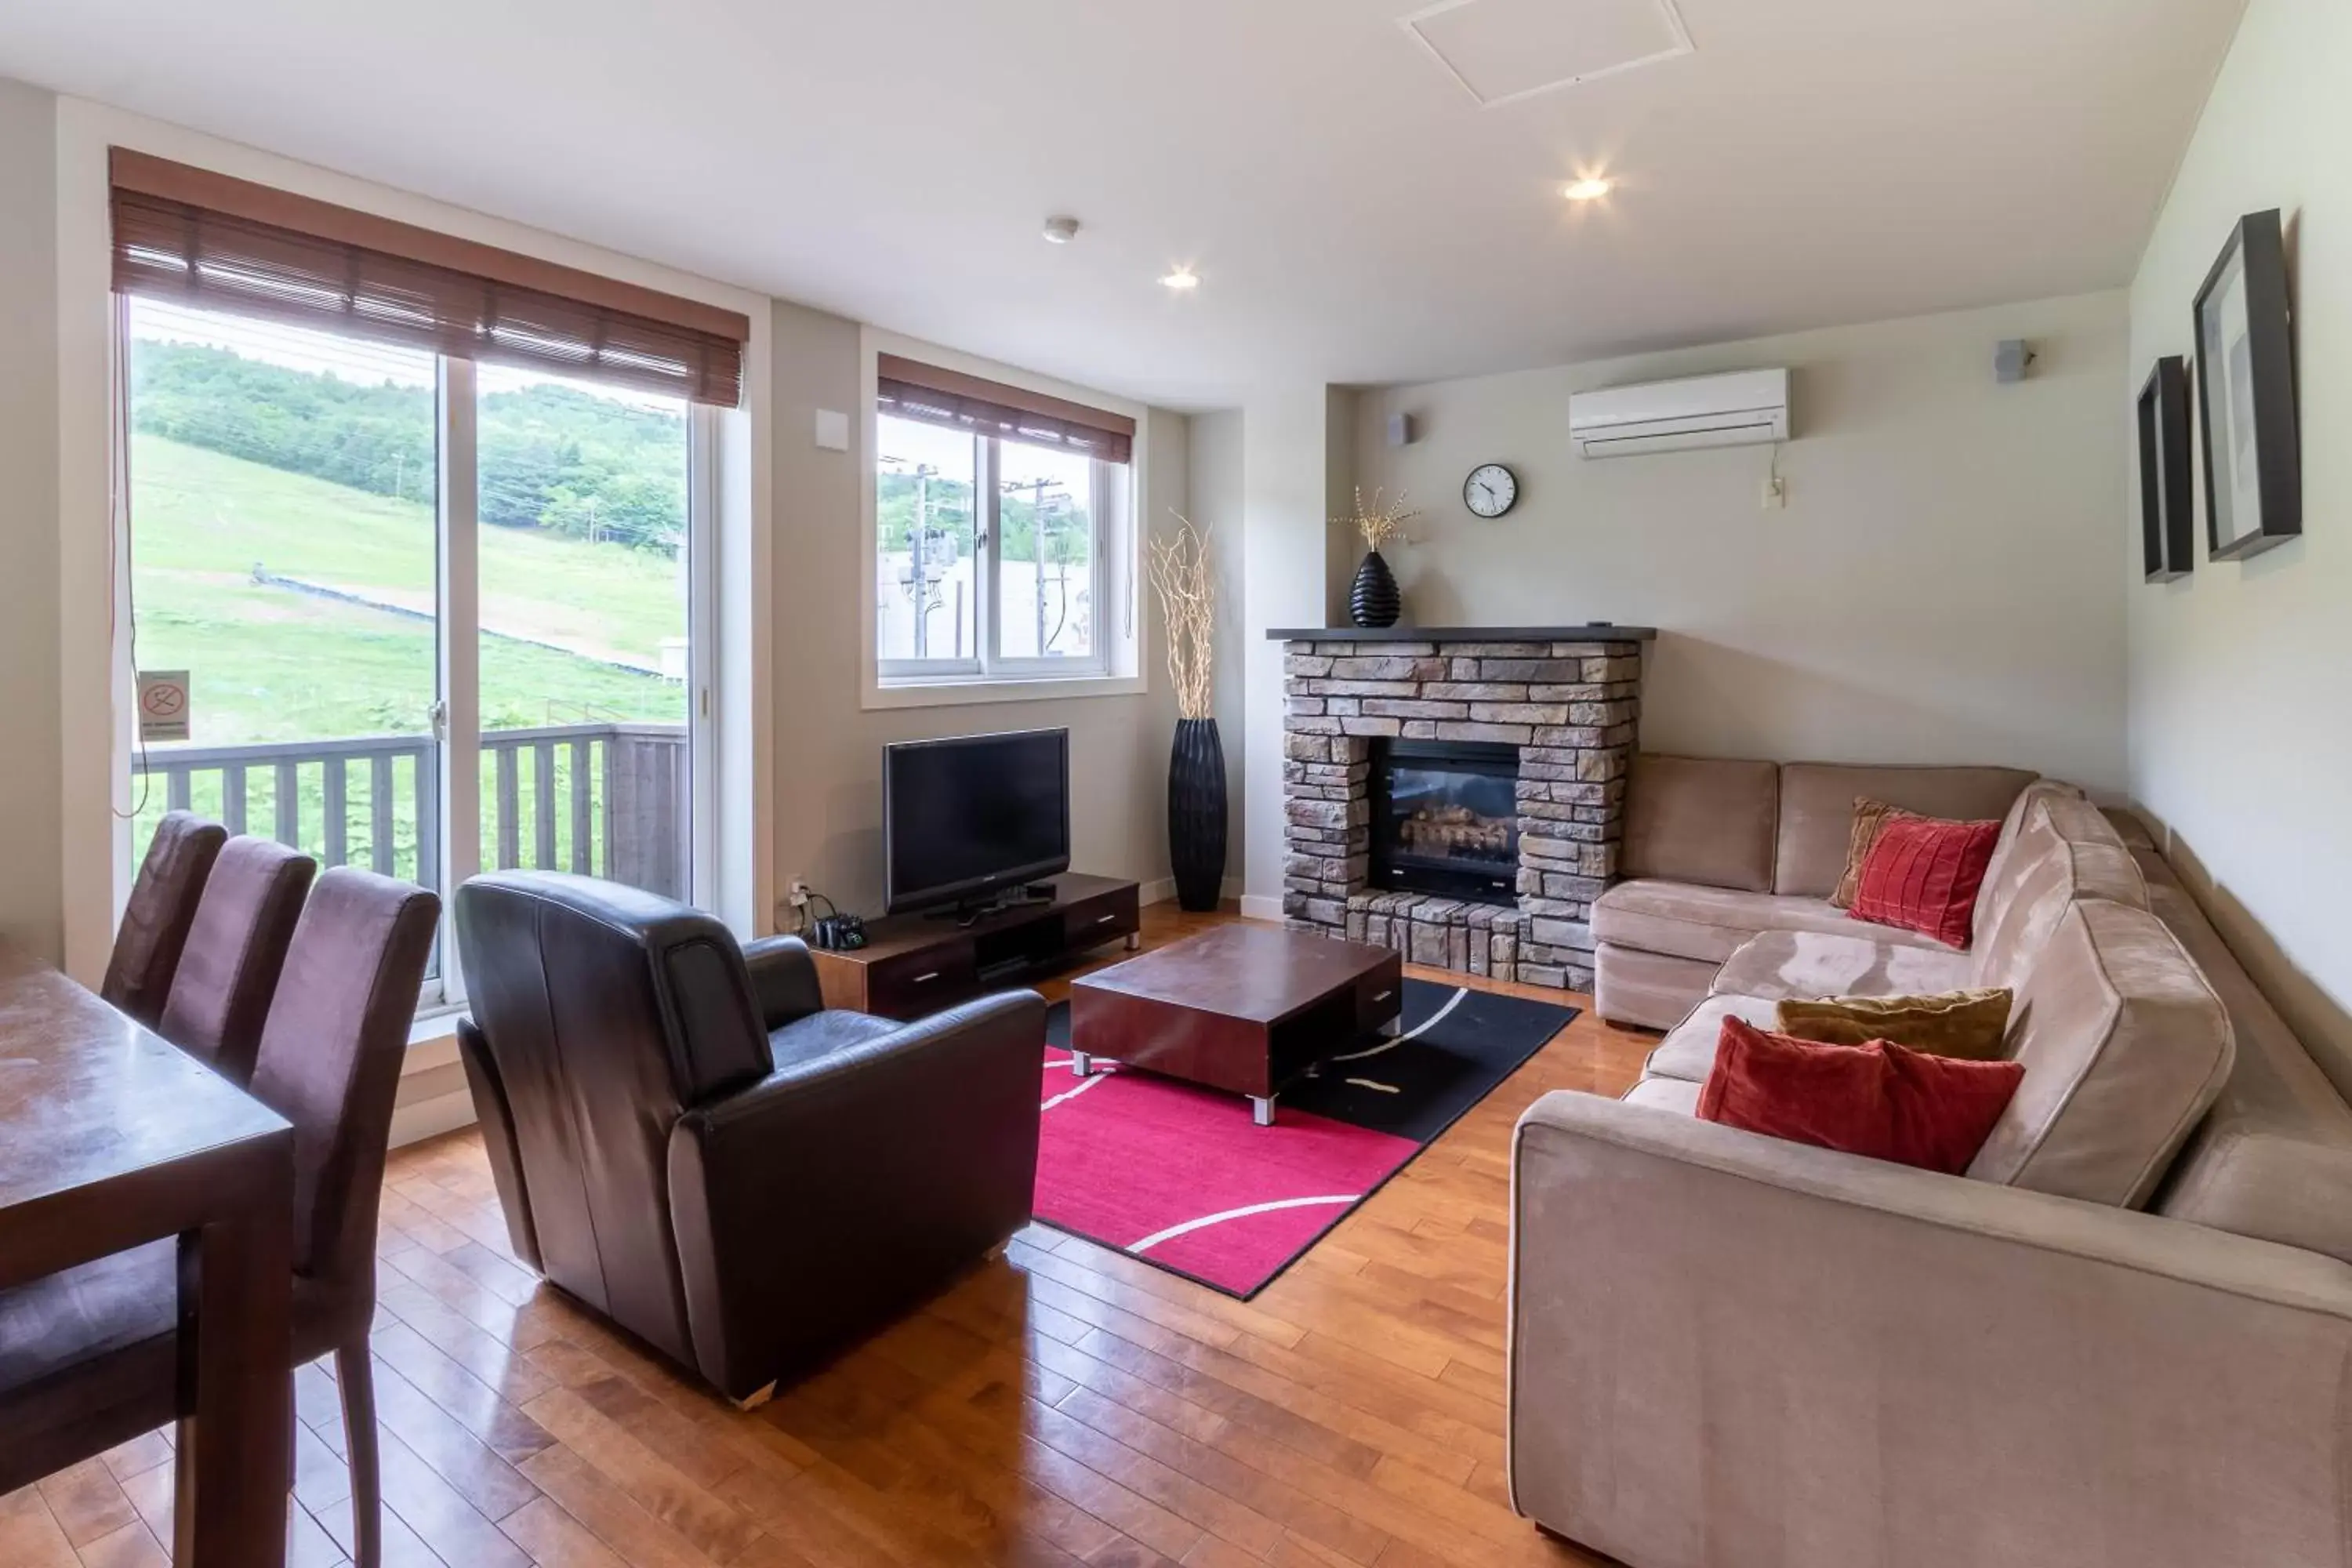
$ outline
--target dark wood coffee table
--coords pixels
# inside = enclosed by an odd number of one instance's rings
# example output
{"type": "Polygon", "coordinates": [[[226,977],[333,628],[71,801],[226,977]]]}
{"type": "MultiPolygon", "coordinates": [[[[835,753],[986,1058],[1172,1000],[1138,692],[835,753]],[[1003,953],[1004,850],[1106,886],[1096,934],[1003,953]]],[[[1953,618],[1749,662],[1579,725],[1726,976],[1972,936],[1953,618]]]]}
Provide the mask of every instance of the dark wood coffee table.
{"type": "Polygon", "coordinates": [[[1091,1074],[1096,1058],[1249,1097],[1258,1126],[1273,1123],[1276,1095],[1297,1074],[1374,1031],[1394,1029],[1402,1010],[1402,960],[1396,952],[1261,925],[1223,925],[1073,981],[1071,989],[1073,1074],[1091,1074]]]}

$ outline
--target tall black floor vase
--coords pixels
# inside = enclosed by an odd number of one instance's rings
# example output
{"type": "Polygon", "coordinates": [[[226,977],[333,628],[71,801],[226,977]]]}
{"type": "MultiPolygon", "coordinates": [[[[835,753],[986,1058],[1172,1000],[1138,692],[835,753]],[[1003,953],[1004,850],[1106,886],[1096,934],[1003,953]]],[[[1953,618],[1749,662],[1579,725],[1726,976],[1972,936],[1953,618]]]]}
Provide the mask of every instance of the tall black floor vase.
{"type": "Polygon", "coordinates": [[[1214,718],[1179,719],[1172,744],[1169,781],[1169,819],[1171,863],[1181,908],[1191,912],[1215,910],[1221,898],[1227,847],[1227,787],[1220,734],[1214,718]]]}

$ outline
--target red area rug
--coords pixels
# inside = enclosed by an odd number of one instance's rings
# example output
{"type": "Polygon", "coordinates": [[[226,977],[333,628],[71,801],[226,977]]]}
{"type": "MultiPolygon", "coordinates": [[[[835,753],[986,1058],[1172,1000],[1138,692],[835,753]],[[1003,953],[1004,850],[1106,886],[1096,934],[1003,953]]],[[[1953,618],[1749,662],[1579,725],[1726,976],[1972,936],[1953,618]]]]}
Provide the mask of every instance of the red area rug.
{"type": "Polygon", "coordinates": [[[1244,1099],[1111,1066],[1083,1080],[1070,1074],[1066,1007],[1055,1007],[1041,1080],[1042,1131],[1035,1209],[1038,1219],[1244,1300],[1255,1294],[1575,1016],[1574,1010],[1409,980],[1402,1041],[1374,1037],[1284,1095],[1275,1126],[1257,1128],[1244,1099]]]}

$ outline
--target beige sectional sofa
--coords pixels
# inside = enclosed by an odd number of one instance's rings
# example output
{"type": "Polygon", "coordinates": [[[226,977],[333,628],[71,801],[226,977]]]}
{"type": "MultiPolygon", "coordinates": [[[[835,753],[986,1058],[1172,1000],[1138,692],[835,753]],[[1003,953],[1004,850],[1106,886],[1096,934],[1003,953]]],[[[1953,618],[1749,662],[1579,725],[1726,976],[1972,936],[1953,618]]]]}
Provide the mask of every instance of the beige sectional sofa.
{"type": "Polygon", "coordinates": [[[1657,1028],[1671,1027],[1707,994],[1719,966],[1748,941],[1767,931],[1857,935],[1948,954],[1935,939],[1858,922],[1827,902],[1845,865],[1854,800],[1864,795],[1927,816],[1978,820],[2002,817],[2035,774],[2007,768],[1868,766],[1643,755],[1632,765],[1621,866],[1625,878],[1597,899],[1591,918],[1596,946],[1596,1009],[1607,1020],[1657,1028]]]}
{"type": "Polygon", "coordinates": [[[1696,1565],[2071,1565],[2352,1564],[2352,1111],[2234,961],[2143,831],[2114,821],[2064,785],[2014,789],[1967,953],[1923,947],[1876,929],[1769,929],[1733,947],[1622,1101],[1556,1092],[1527,1112],[1515,1147],[1509,1456],[1514,1504],[1544,1527],[1643,1568],[1696,1565]],[[2028,1068],[2019,1092],[1966,1177],[1937,1174],[1738,1131],[1692,1114],[1725,1013],[1767,1021],[1780,995],[1889,992],[1976,984],[2017,991],[2008,1048],[2028,1068]]]}

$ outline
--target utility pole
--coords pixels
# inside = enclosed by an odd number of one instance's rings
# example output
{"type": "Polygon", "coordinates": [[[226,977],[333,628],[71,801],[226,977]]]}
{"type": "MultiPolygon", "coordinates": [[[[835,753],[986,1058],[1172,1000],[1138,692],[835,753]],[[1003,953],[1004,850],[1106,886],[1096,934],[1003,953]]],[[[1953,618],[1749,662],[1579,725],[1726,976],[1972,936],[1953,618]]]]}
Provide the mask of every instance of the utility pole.
{"type": "Polygon", "coordinates": [[[913,634],[915,658],[928,658],[928,617],[929,611],[929,481],[936,469],[924,463],[916,468],[917,487],[915,518],[911,537],[910,587],[915,616],[913,634]]]}
{"type": "Polygon", "coordinates": [[[1042,478],[1035,480],[1033,502],[1033,564],[1035,585],[1034,606],[1035,635],[1034,652],[1036,657],[1044,657],[1047,653],[1045,601],[1045,567],[1046,552],[1047,524],[1045,504],[1047,480],[1042,478]]]}

